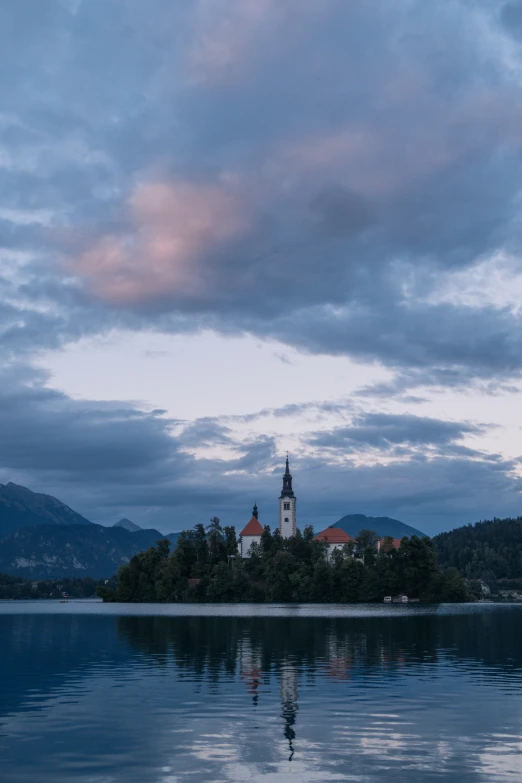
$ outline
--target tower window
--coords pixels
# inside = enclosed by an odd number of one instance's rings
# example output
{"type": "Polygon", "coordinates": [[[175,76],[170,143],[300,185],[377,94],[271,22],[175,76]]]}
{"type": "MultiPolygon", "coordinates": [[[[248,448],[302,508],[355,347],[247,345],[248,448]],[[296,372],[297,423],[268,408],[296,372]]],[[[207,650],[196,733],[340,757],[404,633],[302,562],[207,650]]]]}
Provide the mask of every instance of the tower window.
{"type": "Polygon", "coordinates": [[[285,518],[284,521],[285,522],[289,522],[289,518],[285,518]]]}
{"type": "Polygon", "coordinates": [[[290,510],[290,504],[289,502],[285,502],[284,505],[284,510],[290,510]]]}

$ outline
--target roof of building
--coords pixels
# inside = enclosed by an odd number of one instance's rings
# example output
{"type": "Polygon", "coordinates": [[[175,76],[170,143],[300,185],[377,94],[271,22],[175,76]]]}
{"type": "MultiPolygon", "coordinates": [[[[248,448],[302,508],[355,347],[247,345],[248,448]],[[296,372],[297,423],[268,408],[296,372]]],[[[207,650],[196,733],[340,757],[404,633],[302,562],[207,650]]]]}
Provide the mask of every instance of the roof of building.
{"type": "Polygon", "coordinates": [[[314,540],[319,541],[328,541],[329,544],[344,544],[355,540],[340,528],[331,527],[324,530],[315,536],[314,540]]]}
{"type": "Polygon", "coordinates": [[[260,523],[258,519],[253,515],[248,523],[240,533],[241,536],[260,536],[263,532],[263,528],[260,523]]]}
{"type": "MultiPolygon", "coordinates": [[[[400,538],[393,538],[393,540],[392,542],[395,549],[397,549],[400,547],[402,539],[400,538]]],[[[382,546],[384,542],[384,538],[381,538],[380,540],[381,546],[382,546]]]]}

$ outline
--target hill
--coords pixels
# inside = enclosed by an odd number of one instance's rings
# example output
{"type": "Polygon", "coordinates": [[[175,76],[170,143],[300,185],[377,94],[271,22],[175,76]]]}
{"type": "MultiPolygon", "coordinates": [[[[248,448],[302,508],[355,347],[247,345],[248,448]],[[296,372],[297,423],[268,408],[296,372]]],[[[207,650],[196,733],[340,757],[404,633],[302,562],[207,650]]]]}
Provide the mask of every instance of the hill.
{"type": "Polygon", "coordinates": [[[422,532],[398,520],[387,517],[371,517],[361,514],[353,514],[345,516],[335,523],[334,527],[340,528],[352,537],[356,537],[362,529],[372,530],[381,537],[390,536],[394,538],[410,537],[414,535],[421,537],[426,536],[422,532]]]}
{"type": "Polygon", "coordinates": [[[475,523],[440,534],[432,539],[437,552],[439,562],[441,566],[455,566],[466,578],[483,578],[491,582],[491,574],[497,579],[522,577],[522,517],[515,518],[497,519],[475,523]]]}
{"type": "Polygon", "coordinates": [[[44,525],[69,526],[81,525],[88,526],[92,523],[53,496],[34,492],[22,486],[10,482],[5,485],[0,484],[0,538],[19,529],[44,525]]]}
{"type": "Polygon", "coordinates": [[[126,518],[122,518],[112,526],[115,527],[120,527],[130,532],[136,532],[143,529],[138,525],[130,520],[126,518]]]}
{"type": "Polygon", "coordinates": [[[142,530],[131,533],[123,528],[105,527],[91,523],[65,526],[57,524],[26,528],[15,532],[0,540],[0,572],[34,579],[89,576],[96,580],[110,577],[122,564],[127,563],[132,556],[148,548],[164,536],[156,530],[142,530]]]}

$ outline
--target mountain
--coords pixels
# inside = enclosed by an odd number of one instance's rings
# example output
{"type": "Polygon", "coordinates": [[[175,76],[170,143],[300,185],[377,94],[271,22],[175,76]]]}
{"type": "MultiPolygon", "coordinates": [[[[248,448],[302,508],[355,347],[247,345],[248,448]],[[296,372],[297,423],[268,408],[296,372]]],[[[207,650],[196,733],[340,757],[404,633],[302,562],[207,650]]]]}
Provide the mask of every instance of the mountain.
{"type": "Polygon", "coordinates": [[[96,579],[108,578],[124,563],[128,562],[133,555],[148,548],[164,537],[158,530],[140,530],[132,533],[121,527],[106,527],[92,523],[88,524],[64,525],[56,524],[28,527],[14,532],[0,540],[0,573],[14,574],[34,579],[89,576],[96,579]]]}
{"type": "Polygon", "coordinates": [[[124,529],[130,532],[136,532],[143,529],[138,525],[130,520],[126,518],[122,518],[112,526],[117,528],[119,527],[124,529]]]}
{"type": "Polygon", "coordinates": [[[0,484],[0,538],[20,529],[42,525],[71,526],[79,525],[90,526],[91,522],[54,497],[45,494],[35,493],[24,487],[9,482],[5,485],[0,484]]]}
{"type": "Polygon", "coordinates": [[[166,538],[170,541],[171,545],[170,549],[172,551],[176,548],[178,539],[180,535],[179,531],[178,533],[174,533],[163,535],[162,538],[166,538]]]}
{"type": "Polygon", "coordinates": [[[356,537],[362,529],[372,530],[381,537],[390,536],[394,538],[410,537],[414,535],[421,537],[426,536],[422,532],[406,524],[392,518],[386,517],[369,517],[362,514],[353,514],[342,517],[334,526],[343,530],[352,537],[356,537]]]}

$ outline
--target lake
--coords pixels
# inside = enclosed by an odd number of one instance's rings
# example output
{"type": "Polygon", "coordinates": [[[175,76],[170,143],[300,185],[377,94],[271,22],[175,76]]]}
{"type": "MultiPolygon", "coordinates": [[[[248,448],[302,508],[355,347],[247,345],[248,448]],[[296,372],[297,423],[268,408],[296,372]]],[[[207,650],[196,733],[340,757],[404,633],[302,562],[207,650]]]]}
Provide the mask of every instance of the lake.
{"type": "Polygon", "coordinates": [[[325,781],[455,781],[460,783],[522,779],[522,606],[493,604],[421,606],[114,605],[86,602],[33,602],[0,602],[0,780],[4,783],[170,783],[191,782],[318,783],[325,781]]]}

